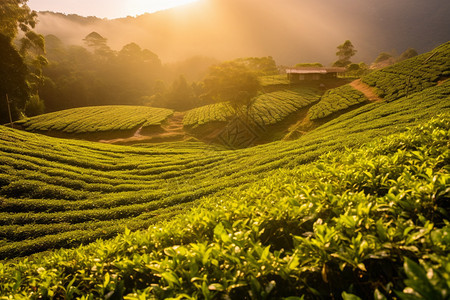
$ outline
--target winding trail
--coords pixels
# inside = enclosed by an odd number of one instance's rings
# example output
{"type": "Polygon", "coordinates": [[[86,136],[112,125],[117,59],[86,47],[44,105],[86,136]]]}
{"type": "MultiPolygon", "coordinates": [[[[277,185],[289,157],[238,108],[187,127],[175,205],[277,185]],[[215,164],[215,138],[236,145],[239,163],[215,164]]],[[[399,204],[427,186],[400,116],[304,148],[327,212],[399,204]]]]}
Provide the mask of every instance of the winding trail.
{"type": "Polygon", "coordinates": [[[350,83],[350,87],[351,86],[356,89],[363,93],[369,101],[374,102],[380,102],[384,100],[378,96],[374,91],[373,88],[366,84],[361,81],[361,79],[357,79],[350,83]]]}

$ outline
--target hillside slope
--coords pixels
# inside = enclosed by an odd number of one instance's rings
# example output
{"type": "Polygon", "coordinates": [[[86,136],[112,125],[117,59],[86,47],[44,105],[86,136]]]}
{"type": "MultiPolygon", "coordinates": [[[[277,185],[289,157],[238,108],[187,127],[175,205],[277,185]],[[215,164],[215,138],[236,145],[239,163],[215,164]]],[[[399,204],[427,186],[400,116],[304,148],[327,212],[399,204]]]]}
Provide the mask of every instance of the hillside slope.
{"type": "Polygon", "coordinates": [[[140,106],[113,105],[115,106],[93,106],[76,108],[58,111],[16,121],[14,124],[24,130],[32,132],[42,133],[47,135],[74,138],[80,138],[95,140],[101,137],[120,135],[127,136],[133,133],[139,128],[142,130],[151,132],[161,130],[161,124],[174,114],[174,111],[170,109],[140,106]]]}
{"type": "Polygon", "coordinates": [[[406,300],[417,295],[429,299],[445,299],[450,287],[445,277],[448,273],[449,231],[448,205],[450,180],[449,159],[450,126],[448,114],[404,133],[378,139],[365,147],[339,152],[330,152],[311,164],[298,165],[291,169],[274,169],[244,188],[230,188],[221,193],[203,199],[203,207],[153,226],[147,231],[131,234],[129,230],[112,241],[98,241],[89,246],[70,250],[62,250],[15,263],[0,264],[0,295],[13,296],[70,298],[74,297],[95,298],[141,299],[154,298],[257,299],[301,296],[309,299],[342,297],[349,299],[393,297],[399,295],[406,300]]]}
{"type": "Polygon", "coordinates": [[[57,247],[71,247],[80,243],[86,243],[101,237],[110,237],[124,230],[125,225],[132,229],[143,228],[195,204],[201,197],[219,192],[229,187],[239,187],[265,176],[265,172],[281,167],[294,167],[312,161],[326,152],[362,144],[376,137],[404,130],[408,126],[424,121],[437,114],[449,110],[450,81],[428,89],[409,98],[404,98],[388,103],[372,103],[339,117],[294,141],[273,143],[236,151],[217,151],[213,146],[185,143],[173,148],[168,144],[140,147],[127,147],[58,139],[11,129],[0,126],[0,203],[2,210],[0,214],[0,259],[26,255],[57,247]]]}

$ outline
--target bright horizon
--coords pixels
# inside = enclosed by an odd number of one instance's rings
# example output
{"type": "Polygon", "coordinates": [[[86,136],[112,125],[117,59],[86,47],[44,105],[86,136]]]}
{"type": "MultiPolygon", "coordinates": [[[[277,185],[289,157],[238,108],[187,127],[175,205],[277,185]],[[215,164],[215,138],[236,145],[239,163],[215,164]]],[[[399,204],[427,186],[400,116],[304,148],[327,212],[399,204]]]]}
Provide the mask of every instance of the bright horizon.
{"type": "Polygon", "coordinates": [[[151,13],[198,1],[199,0],[125,0],[67,0],[29,0],[27,4],[32,10],[39,11],[50,11],[68,14],[76,14],[82,16],[95,16],[95,17],[112,19],[140,15],[146,13],[151,13]]]}

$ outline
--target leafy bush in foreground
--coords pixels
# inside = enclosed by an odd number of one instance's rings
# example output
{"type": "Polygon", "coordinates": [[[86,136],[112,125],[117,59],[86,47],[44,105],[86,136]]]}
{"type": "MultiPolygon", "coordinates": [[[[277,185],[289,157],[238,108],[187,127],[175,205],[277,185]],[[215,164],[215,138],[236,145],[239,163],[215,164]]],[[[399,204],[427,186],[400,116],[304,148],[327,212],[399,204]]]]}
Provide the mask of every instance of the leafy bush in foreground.
{"type": "Polygon", "coordinates": [[[357,295],[363,299],[391,297],[415,299],[421,296],[444,300],[449,296],[450,240],[449,204],[450,169],[448,164],[450,157],[449,142],[450,120],[446,115],[407,132],[380,139],[360,149],[329,153],[314,163],[289,170],[283,169],[268,172],[264,179],[241,189],[229,189],[218,195],[206,197],[202,208],[198,208],[187,214],[151,228],[147,232],[126,233],[110,241],[98,241],[91,245],[72,250],[61,250],[48,254],[42,254],[23,261],[7,262],[0,266],[0,295],[28,298],[110,298],[141,299],[150,298],[261,299],[303,296],[307,299],[320,298],[335,298],[356,299],[357,295]]]}

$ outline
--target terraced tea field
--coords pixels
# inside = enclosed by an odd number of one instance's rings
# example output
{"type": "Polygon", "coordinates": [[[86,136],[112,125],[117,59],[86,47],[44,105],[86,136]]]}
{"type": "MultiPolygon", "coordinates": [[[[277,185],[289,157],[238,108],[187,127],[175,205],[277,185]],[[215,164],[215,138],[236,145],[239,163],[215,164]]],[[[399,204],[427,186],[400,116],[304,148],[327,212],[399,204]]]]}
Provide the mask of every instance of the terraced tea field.
{"type": "Polygon", "coordinates": [[[264,87],[274,85],[283,85],[288,86],[290,85],[290,81],[289,80],[285,74],[282,74],[278,75],[268,75],[259,77],[260,84],[264,87]]]}
{"type": "MultiPolygon", "coordinates": [[[[318,100],[320,96],[320,91],[313,88],[292,88],[264,94],[257,98],[249,111],[250,118],[257,124],[261,126],[266,126],[275,124],[282,121],[291,114],[301,109],[310,105],[318,100]]],[[[183,121],[184,126],[192,128],[196,128],[197,126],[212,122],[224,122],[232,118],[235,113],[232,107],[226,103],[218,103],[193,109],[187,112],[183,121]]]]}
{"type": "MultiPolygon", "coordinates": [[[[251,171],[244,174],[248,178],[253,176],[252,184],[230,183],[227,189],[203,199],[203,206],[178,216],[163,214],[167,221],[153,226],[147,231],[133,233],[124,228],[124,234],[110,241],[98,241],[89,246],[39,255],[30,259],[0,264],[0,295],[18,295],[34,298],[66,298],[75,297],[94,298],[127,297],[124,299],[219,298],[243,299],[247,297],[276,298],[303,295],[326,297],[330,296],[363,297],[419,294],[429,299],[445,299],[448,258],[448,216],[445,212],[450,176],[448,168],[449,107],[446,114],[408,132],[375,140],[365,147],[338,152],[330,152],[309,164],[296,164],[291,168],[266,168],[263,176],[258,178],[251,171]]],[[[406,125],[409,119],[401,119],[397,114],[397,124],[406,125]]],[[[261,159],[265,155],[258,148],[255,153],[261,159]]],[[[282,143],[275,143],[270,147],[278,150],[282,143]]],[[[291,141],[288,146],[302,146],[291,141]]],[[[388,121],[382,117],[378,125],[388,121]]],[[[291,147],[289,157],[295,157],[291,147]]],[[[419,113],[413,117],[426,116],[419,113]]]]}
{"type": "MultiPolygon", "coordinates": [[[[328,91],[311,110],[320,119],[325,111],[331,114],[354,105],[355,109],[342,114],[293,141],[282,141],[234,151],[200,143],[183,142],[148,145],[120,146],[55,138],[0,126],[0,260],[0,298],[11,299],[198,299],[263,299],[293,297],[361,299],[448,299],[450,288],[448,280],[450,221],[448,216],[450,177],[449,161],[450,125],[450,83],[448,71],[449,42],[422,57],[432,65],[424,76],[414,73],[425,64],[420,58],[405,61],[415,70],[402,73],[403,64],[386,69],[401,74],[417,74],[391,81],[390,85],[383,81],[374,83],[388,101],[378,101],[359,107],[365,96],[348,86],[328,91]],[[414,77],[418,80],[412,88],[401,85],[414,77]],[[73,248],[47,252],[42,251],[58,248],[73,248]]],[[[287,111],[295,111],[319,100],[316,90],[289,91],[261,95],[255,113],[265,117],[255,121],[265,125],[279,122],[287,111]]],[[[210,109],[206,116],[194,118],[193,125],[214,120],[217,109],[210,109]]],[[[369,75],[371,79],[383,77],[383,70],[369,75]]],[[[167,118],[171,111],[161,111],[160,120],[167,118]]]]}
{"type": "Polygon", "coordinates": [[[323,95],[318,103],[314,105],[309,109],[308,114],[310,116],[310,120],[315,120],[327,117],[332,114],[336,112],[344,110],[348,108],[368,101],[364,94],[348,85],[344,85],[344,86],[329,90],[323,95]]]}
{"type": "Polygon", "coordinates": [[[343,115],[295,141],[274,143],[237,151],[223,151],[206,145],[185,143],[164,144],[142,147],[127,147],[58,139],[11,129],[0,126],[0,205],[2,209],[0,216],[0,258],[8,258],[25,255],[57,247],[69,247],[116,235],[127,227],[133,230],[142,229],[198,204],[201,198],[233,187],[237,188],[266,176],[266,172],[282,167],[293,167],[312,161],[325,152],[361,144],[378,136],[402,130],[406,127],[429,118],[450,108],[449,93],[449,80],[443,84],[426,90],[410,98],[403,98],[391,103],[372,103],[343,115]]]}
{"type": "Polygon", "coordinates": [[[161,125],[167,118],[173,114],[173,110],[168,109],[139,106],[96,106],[92,107],[84,107],[65,110],[46,114],[21,120],[16,122],[25,130],[35,132],[56,131],[54,132],[74,133],[78,134],[83,133],[103,132],[112,131],[121,131],[161,125]]]}
{"type": "Polygon", "coordinates": [[[379,96],[382,97],[388,101],[392,101],[405,96],[438,84],[438,80],[447,79],[450,75],[450,42],[447,42],[432,51],[409,59],[399,63],[374,72],[362,78],[363,82],[375,88],[379,96]]]}

